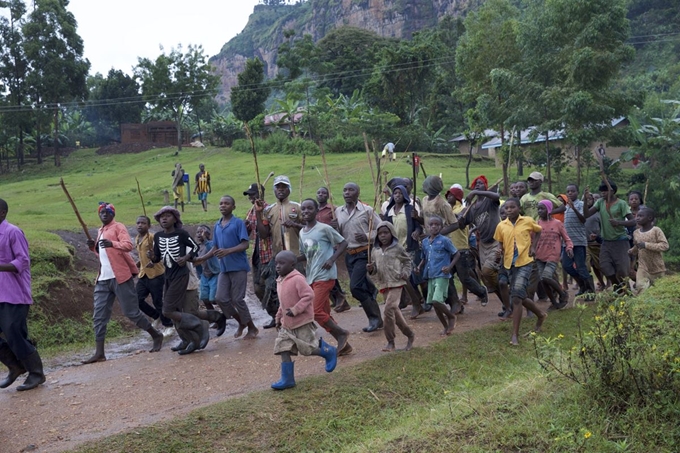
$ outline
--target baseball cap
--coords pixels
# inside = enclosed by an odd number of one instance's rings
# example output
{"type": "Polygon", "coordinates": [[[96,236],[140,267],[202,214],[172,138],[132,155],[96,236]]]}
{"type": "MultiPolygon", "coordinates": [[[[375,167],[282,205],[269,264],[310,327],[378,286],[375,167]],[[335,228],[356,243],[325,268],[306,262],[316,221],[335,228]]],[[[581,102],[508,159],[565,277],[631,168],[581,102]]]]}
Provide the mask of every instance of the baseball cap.
{"type": "Polygon", "coordinates": [[[288,186],[289,188],[293,188],[288,177],[284,175],[280,175],[276,177],[275,177],[273,185],[274,187],[279,184],[284,184],[288,186]]]}
{"type": "Polygon", "coordinates": [[[539,172],[532,172],[527,179],[528,180],[535,180],[544,181],[544,176],[539,172]]]}
{"type": "MultiPolygon", "coordinates": [[[[244,196],[246,196],[258,194],[258,184],[256,183],[252,183],[250,187],[245,191],[243,193],[244,196]]],[[[264,187],[260,185],[261,193],[264,193],[264,187]]]]}

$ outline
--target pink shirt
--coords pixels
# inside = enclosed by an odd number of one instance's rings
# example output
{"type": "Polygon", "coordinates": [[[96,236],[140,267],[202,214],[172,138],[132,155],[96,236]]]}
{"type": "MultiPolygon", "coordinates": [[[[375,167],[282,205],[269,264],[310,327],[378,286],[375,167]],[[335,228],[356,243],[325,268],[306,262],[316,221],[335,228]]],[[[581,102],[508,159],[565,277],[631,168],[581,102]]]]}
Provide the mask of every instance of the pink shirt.
{"type": "Polygon", "coordinates": [[[133,244],[130,236],[125,226],[121,223],[112,220],[108,225],[103,225],[99,230],[97,238],[95,242],[95,248],[94,252],[99,256],[97,244],[100,239],[107,239],[112,242],[113,247],[107,248],[106,251],[109,261],[114,273],[116,281],[120,284],[127,281],[138,273],[138,269],[129,252],[133,249],[133,244]]]}
{"type": "Polygon", "coordinates": [[[299,271],[293,270],[287,276],[277,278],[277,293],[279,298],[280,306],[276,316],[276,320],[281,322],[282,326],[288,329],[292,330],[314,321],[314,313],[313,308],[314,292],[311,287],[307,284],[306,279],[299,271]],[[294,317],[286,316],[286,312],[289,307],[295,316],[294,317]]]}
{"type": "Polygon", "coordinates": [[[31,285],[30,262],[27,240],[22,230],[5,220],[0,223],[0,263],[5,264],[12,264],[17,270],[17,272],[0,272],[0,302],[14,304],[32,304],[31,285]]]}
{"type": "Polygon", "coordinates": [[[546,221],[542,220],[538,220],[538,225],[542,227],[541,235],[537,244],[535,256],[536,259],[545,262],[557,262],[560,260],[562,241],[565,242],[567,250],[573,250],[573,244],[567,233],[563,223],[554,219],[550,219],[546,221]]]}

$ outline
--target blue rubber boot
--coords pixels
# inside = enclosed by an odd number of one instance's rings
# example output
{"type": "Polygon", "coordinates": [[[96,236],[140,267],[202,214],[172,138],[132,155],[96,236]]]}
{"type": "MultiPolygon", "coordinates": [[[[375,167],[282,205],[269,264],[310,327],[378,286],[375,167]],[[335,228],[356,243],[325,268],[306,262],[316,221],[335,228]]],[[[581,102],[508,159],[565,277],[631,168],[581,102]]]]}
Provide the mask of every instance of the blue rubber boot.
{"type": "Polygon", "coordinates": [[[322,337],[319,341],[320,356],[326,360],[326,364],[325,368],[326,372],[331,372],[335,369],[337,362],[337,348],[334,347],[323,341],[322,337]]]}
{"type": "Polygon", "coordinates": [[[283,390],[294,387],[296,384],[294,378],[294,362],[281,362],[281,379],[277,382],[270,385],[275,390],[283,390]]]}

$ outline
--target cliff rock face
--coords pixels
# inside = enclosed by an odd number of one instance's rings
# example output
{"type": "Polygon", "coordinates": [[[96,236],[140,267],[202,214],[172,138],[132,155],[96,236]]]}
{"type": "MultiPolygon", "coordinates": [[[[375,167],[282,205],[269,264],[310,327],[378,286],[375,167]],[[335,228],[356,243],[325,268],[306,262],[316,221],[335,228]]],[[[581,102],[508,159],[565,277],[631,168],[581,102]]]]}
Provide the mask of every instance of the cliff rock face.
{"type": "Polygon", "coordinates": [[[278,47],[284,40],[283,31],[291,29],[298,35],[310,34],[316,43],[334,28],[346,25],[369,30],[383,37],[408,38],[416,31],[434,26],[446,15],[457,16],[478,5],[483,0],[308,0],[292,5],[273,6],[257,5],[244,31],[225,44],[219,54],[211,58],[211,62],[216,68],[216,72],[221,78],[221,93],[219,97],[221,101],[228,101],[231,88],[237,85],[237,74],[243,71],[247,58],[258,57],[264,62],[267,76],[274,77],[277,72],[276,60],[278,47]]]}

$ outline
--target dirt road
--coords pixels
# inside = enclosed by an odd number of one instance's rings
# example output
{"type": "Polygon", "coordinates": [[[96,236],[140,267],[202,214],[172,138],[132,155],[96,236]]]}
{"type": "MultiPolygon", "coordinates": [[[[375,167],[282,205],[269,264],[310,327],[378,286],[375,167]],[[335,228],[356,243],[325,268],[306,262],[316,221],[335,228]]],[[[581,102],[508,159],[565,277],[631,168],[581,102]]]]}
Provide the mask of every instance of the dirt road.
{"type": "MultiPolygon", "coordinates": [[[[0,403],[3,413],[0,423],[1,452],[57,452],[73,448],[84,442],[176,417],[200,407],[255,391],[272,391],[268,386],[279,378],[279,358],[272,354],[276,330],[262,330],[255,340],[234,339],[235,323],[231,321],[227,331],[221,338],[212,338],[205,350],[186,356],[179,356],[169,348],[177,342],[176,337],[167,339],[161,352],[152,354],[145,351],[151,346],[145,333],[130,345],[107,345],[107,351],[116,350],[118,356],[105,362],[88,365],[75,365],[92,352],[84,350],[81,356],[60,358],[49,361],[46,384],[30,392],[16,392],[16,385],[0,391],[0,403]]],[[[350,311],[337,315],[338,322],[352,332],[350,340],[355,352],[339,360],[338,368],[350,367],[385,354],[380,350],[386,342],[382,330],[369,334],[362,332],[366,319],[361,308],[353,307],[350,311]]],[[[498,322],[497,314],[501,304],[492,296],[487,308],[471,301],[459,321],[454,334],[498,322]]],[[[418,354],[418,348],[439,340],[441,327],[433,311],[409,322],[416,332],[415,350],[408,352],[397,352],[392,354],[418,354]]],[[[323,373],[322,359],[314,357],[297,358],[296,378],[323,373]]],[[[251,311],[258,314],[258,319],[268,319],[250,297],[251,311]]],[[[397,348],[404,347],[405,337],[397,336],[397,348]]]]}

